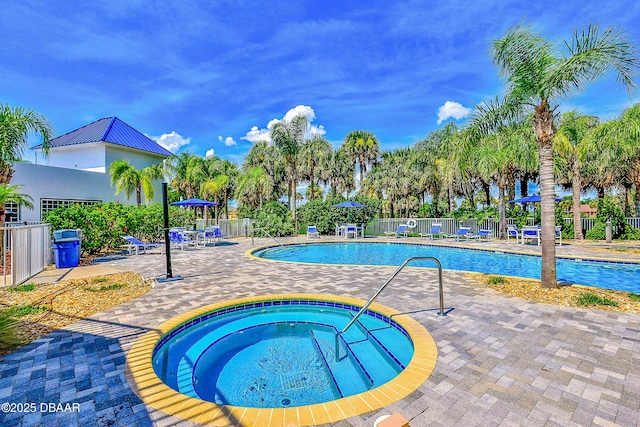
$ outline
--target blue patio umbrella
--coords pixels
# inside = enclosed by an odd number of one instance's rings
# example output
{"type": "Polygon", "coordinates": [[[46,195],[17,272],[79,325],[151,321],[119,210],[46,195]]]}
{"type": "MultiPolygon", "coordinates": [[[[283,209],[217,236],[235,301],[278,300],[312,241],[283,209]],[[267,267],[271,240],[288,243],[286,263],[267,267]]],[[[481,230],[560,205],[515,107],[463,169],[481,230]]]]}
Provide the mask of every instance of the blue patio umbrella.
{"type": "Polygon", "coordinates": [[[171,203],[171,205],[178,206],[205,206],[207,207],[212,206],[216,206],[220,205],[216,202],[213,202],[196,198],[192,198],[192,199],[183,200],[176,202],[171,203]]]}
{"type": "MultiPolygon", "coordinates": [[[[190,206],[195,207],[205,207],[218,206],[219,203],[196,198],[191,199],[183,200],[176,202],[171,203],[171,205],[178,206],[186,207],[190,206]]],[[[204,210],[204,217],[205,223],[207,219],[206,210],[204,210]]]]}
{"type": "MultiPolygon", "coordinates": [[[[352,208],[357,207],[362,207],[365,205],[349,200],[346,201],[332,206],[337,207],[352,208]]],[[[348,210],[348,214],[347,221],[349,221],[350,215],[350,210],[348,210]]]]}
{"type": "MultiPolygon", "coordinates": [[[[532,195],[521,198],[508,201],[510,202],[508,203],[537,203],[541,202],[541,196],[537,194],[532,195]]],[[[561,199],[561,198],[556,197],[554,200],[557,202],[562,200],[561,199]]]]}

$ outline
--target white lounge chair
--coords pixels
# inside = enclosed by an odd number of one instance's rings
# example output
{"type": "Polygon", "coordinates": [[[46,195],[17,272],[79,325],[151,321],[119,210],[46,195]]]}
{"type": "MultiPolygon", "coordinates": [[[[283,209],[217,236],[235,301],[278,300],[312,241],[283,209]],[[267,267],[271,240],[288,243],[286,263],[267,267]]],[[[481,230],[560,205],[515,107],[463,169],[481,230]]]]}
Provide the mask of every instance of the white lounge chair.
{"type": "Polygon", "coordinates": [[[134,253],[137,255],[141,253],[145,253],[147,250],[156,248],[162,245],[158,243],[145,243],[136,238],[132,236],[123,236],[121,237],[129,243],[121,246],[128,251],[129,255],[134,253]]]}
{"type": "Polygon", "coordinates": [[[454,238],[458,241],[462,238],[464,237],[468,242],[469,239],[470,227],[460,227],[458,231],[454,234],[446,235],[446,238],[454,238]]]}
{"type": "Polygon", "coordinates": [[[308,225],[307,230],[307,238],[318,238],[320,237],[320,233],[318,232],[317,227],[316,225],[308,225]]]}
{"type": "Polygon", "coordinates": [[[398,237],[402,235],[403,237],[407,237],[407,224],[400,224],[395,231],[391,232],[384,232],[385,236],[389,237],[393,236],[397,238],[398,237]]]}
{"type": "Polygon", "coordinates": [[[489,241],[489,237],[491,236],[492,232],[492,230],[486,229],[481,229],[476,233],[472,234],[468,234],[467,237],[470,241],[472,239],[476,239],[481,242],[484,237],[485,241],[489,241]]]}
{"type": "Polygon", "coordinates": [[[537,241],[537,245],[540,246],[540,231],[539,227],[535,226],[524,226],[521,233],[522,242],[523,246],[525,242],[525,239],[531,240],[536,239],[537,241]]]}
{"type": "Polygon", "coordinates": [[[507,240],[509,244],[510,238],[515,238],[517,244],[519,241],[521,237],[521,233],[519,229],[518,229],[516,225],[507,225],[507,240]]]}
{"type": "Polygon", "coordinates": [[[433,225],[432,223],[431,229],[429,233],[420,233],[421,238],[422,237],[428,237],[432,240],[436,238],[439,238],[441,234],[442,224],[438,223],[434,223],[433,225]]]}

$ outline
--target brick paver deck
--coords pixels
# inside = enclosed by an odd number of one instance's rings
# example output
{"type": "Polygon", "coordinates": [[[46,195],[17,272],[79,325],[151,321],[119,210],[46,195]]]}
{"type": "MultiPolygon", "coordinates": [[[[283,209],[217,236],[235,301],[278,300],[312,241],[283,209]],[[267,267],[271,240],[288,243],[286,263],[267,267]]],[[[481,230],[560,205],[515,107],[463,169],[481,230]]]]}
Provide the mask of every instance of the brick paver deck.
{"type": "MultiPolygon", "coordinates": [[[[589,426],[640,426],[640,315],[539,304],[507,296],[471,283],[463,273],[445,271],[445,305],[454,309],[445,318],[434,315],[438,302],[435,270],[409,269],[404,270],[380,297],[378,302],[401,311],[427,310],[411,315],[428,329],[438,345],[439,355],[435,371],[419,389],[406,398],[382,410],[338,422],[334,426],[371,426],[379,416],[399,412],[409,420],[411,426],[589,426]]],[[[173,252],[173,270],[185,280],[157,284],[151,292],[139,298],[77,322],[0,359],[0,401],[17,404],[36,403],[36,411],[0,413],[0,426],[189,426],[194,424],[146,407],[132,391],[125,378],[125,357],[136,338],[163,321],[194,308],[233,298],[262,294],[300,292],[345,295],[366,299],[394,270],[389,268],[272,263],[246,258],[243,252],[250,248],[250,240],[238,239],[221,246],[173,252]],[[48,404],[80,404],[65,411],[52,411],[48,404]]],[[[101,261],[107,267],[134,271],[151,278],[164,274],[164,256],[158,253],[137,256],[108,258],[101,261]]],[[[581,254],[582,246],[565,246],[558,252],[581,254]]],[[[503,242],[490,244],[506,247],[503,242]]]]}

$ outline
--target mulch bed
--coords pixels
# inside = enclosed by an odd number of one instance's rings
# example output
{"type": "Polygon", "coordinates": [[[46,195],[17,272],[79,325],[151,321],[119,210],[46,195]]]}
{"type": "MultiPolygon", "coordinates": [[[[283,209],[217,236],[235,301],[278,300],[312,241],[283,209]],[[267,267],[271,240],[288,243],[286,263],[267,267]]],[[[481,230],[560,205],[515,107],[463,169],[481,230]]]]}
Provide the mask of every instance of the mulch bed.
{"type": "MultiPolygon", "coordinates": [[[[11,292],[6,288],[0,290],[0,311],[19,306],[46,307],[48,310],[13,318],[16,322],[16,336],[23,345],[85,317],[108,309],[140,296],[152,289],[152,281],[144,279],[139,275],[131,272],[127,272],[89,278],[67,280],[51,284],[36,285],[35,290],[23,292],[11,292]]],[[[4,352],[0,347],[0,354],[8,353],[5,348],[4,352]]]]}

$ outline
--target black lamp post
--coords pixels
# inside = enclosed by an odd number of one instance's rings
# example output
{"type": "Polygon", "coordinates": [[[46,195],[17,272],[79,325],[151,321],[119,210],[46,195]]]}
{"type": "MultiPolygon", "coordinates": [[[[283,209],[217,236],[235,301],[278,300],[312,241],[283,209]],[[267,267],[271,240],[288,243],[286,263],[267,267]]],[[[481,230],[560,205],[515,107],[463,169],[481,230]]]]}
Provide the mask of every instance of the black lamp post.
{"type": "Polygon", "coordinates": [[[162,193],[164,229],[165,248],[166,262],[166,277],[157,279],[158,282],[164,282],[169,281],[182,280],[182,277],[178,275],[174,277],[172,272],[171,255],[170,249],[169,228],[169,219],[168,198],[167,183],[163,181],[162,186],[162,193]]]}

